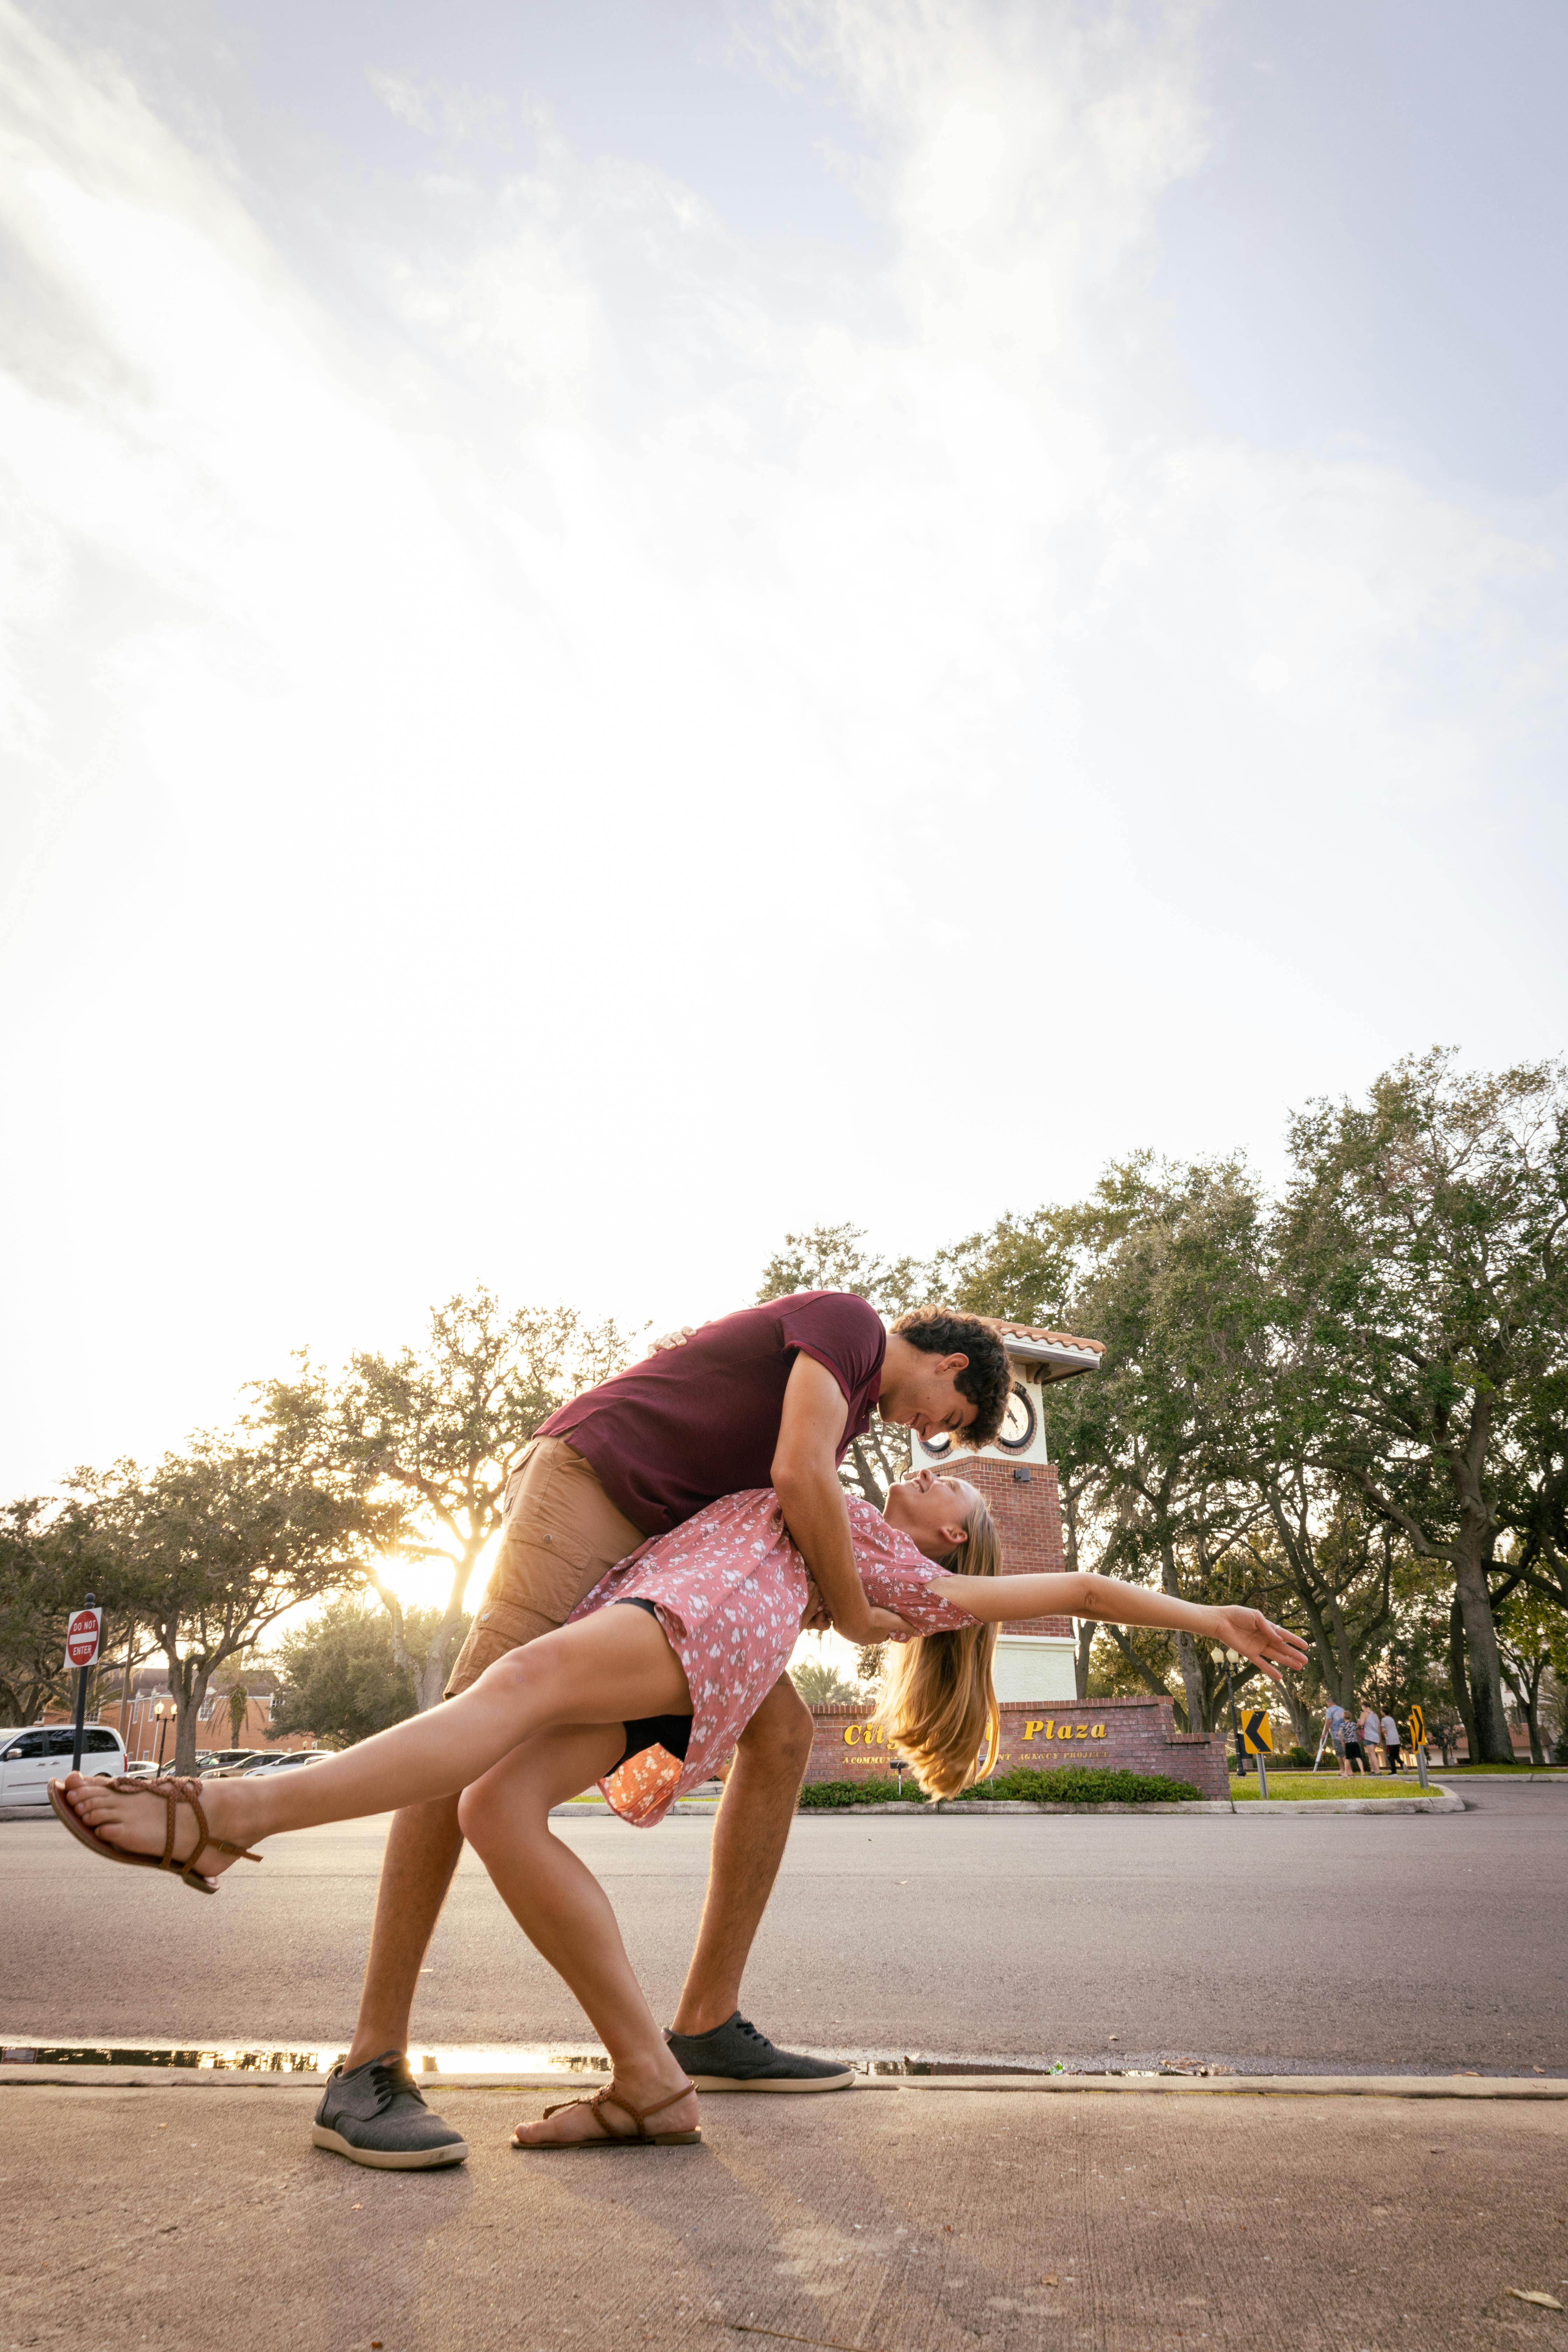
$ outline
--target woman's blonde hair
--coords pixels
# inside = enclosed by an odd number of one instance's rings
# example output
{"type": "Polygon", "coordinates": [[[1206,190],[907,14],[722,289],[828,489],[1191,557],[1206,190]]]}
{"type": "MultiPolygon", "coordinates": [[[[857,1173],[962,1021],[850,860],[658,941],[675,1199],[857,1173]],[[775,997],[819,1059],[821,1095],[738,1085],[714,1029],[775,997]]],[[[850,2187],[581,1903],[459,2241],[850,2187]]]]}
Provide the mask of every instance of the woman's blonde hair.
{"type": "MultiPolygon", "coordinates": [[[[979,1758],[983,1738],[986,1748],[985,1777],[995,1768],[1000,1742],[1000,1717],[991,1673],[998,1626],[991,1622],[919,1636],[895,1647],[874,1721],[885,1732],[888,1747],[900,1753],[927,1796],[953,1797],[980,1777],[979,1758]]],[[[999,1534],[984,1501],[977,1496],[969,1512],[963,1543],[938,1565],[949,1573],[977,1577],[995,1576],[1002,1571],[1003,1555],[999,1534]]]]}

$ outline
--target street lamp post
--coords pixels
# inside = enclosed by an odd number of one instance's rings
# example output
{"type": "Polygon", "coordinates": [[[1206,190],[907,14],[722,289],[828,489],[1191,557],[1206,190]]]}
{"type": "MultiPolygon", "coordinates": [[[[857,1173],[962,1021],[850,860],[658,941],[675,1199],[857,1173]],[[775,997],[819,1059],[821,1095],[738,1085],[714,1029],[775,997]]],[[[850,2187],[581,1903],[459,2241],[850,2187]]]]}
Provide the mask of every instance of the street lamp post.
{"type": "Polygon", "coordinates": [[[1238,1776],[1246,1777],[1247,1766],[1242,1741],[1235,1699],[1232,1670],[1234,1663],[1238,1661],[1240,1654],[1226,1647],[1224,1653],[1226,1662],[1227,1696],[1238,1776]]]}
{"type": "Polygon", "coordinates": [[[165,1704],[161,1700],[155,1704],[154,1715],[158,1724],[158,1735],[155,1776],[161,1772],[165,1728],[165,1704]]]}

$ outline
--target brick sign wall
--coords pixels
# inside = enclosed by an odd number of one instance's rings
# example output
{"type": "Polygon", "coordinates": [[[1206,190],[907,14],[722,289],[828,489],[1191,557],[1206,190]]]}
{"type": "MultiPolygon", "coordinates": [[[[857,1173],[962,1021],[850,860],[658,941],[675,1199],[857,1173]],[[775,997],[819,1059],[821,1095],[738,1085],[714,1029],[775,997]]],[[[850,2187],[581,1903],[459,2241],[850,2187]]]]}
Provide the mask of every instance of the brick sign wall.
{"type": "MultiPolygon", "coordinates": [[[[1003,1703],[1000,1768],[1098,1764],[1189,1781],[1205,1797],[1223,1799],[1228,1795],[1227,1762],[1223,1740],[1218,1736],[1184,1734],[1175,1728],[1173,1701],[1151,1696],[1064,1703],[1003,1703]]],[[[891,1774],[886,1740],[869,1727],[869,1704],[815,1707],[815,1738],[806,1779],[812,1781],[851,1780],[891,1774]]]]}

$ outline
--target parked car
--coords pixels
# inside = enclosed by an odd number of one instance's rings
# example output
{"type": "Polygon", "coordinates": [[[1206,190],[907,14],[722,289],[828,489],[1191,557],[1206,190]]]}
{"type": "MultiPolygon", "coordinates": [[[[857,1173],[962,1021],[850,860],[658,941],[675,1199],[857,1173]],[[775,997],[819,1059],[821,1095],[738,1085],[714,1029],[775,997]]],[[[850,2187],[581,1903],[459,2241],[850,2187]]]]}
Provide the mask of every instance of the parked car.
{"type": "Polygon", "coordinates": [[[242,1771],[259,1761],[266,1752],[251,1749],[232,1748],[228,1750],[216,1752],[203,1769],[203,1778],[225,1777],[242,1771]]]}
{"type": "MultiPolygon", "coordinates": [[[[0,1731],[0,1804],[46,1804],[47,1781],[70,1771],[75,1731],[71,1725],[51,1725],[0,1731]]],[[[125,1771],[125,1752],[119,1733],[108,1727],[90,1724],[83,1728],[82,1770],[85,1774],[113,1777],[125,1771]]]]}
{"type": "Polygon", "coordinates": [[[317,1749],[289,1752],[267,1758],[253,1765],[240,1769],[247,1776],[271,1772],[325,1760],[336,1752],[329,1749],[317,1749]]]}

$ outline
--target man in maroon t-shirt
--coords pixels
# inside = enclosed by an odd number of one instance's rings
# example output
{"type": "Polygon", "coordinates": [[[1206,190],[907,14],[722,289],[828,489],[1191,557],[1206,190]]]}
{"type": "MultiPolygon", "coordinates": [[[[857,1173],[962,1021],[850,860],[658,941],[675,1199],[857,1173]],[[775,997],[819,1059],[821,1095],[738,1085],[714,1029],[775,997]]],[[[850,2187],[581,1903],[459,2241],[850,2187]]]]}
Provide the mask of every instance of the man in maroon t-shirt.
{"type": "MultiPolygon", "coordinates": [[[[509,1480],[501,1548],[481,1608],[448,1683],[448,1695],[466,1688],[505,1652],[559,1626],[618,1559],[726,1494],[773,1486],[836,1628],[862,1644],[908,1629],[868,1603],[856,1570],[838,1464],[876,1412],[924,1436],[945,1430],[982,1444],[996,1433],[1010,1393],[1006,1356],[994,1330],[978,1319],[928,1309],[902,1317],[889,1332],[866,1299],[819,1290],[777,1299],[710,1322],[582,1395],[542,1425],[509,1480]]],[[[740,1979],[783,1854],[812,1742],[812,1717],[784,1675],[742,1734],[715,1826],[708,1894],[699,1938],[669,2042],[698,2087],[796,2090],[840,2088],[852,2079],[846,2067],[777,2050],[738,2013],[740,1979]]],[[[425,2108],[403,2055],[419,1969],[461,1849],[455,1797],[397,1812],[387,1841],[372,1948],[354,2043],[331,2079],[316,2119],[316,2141],[371,2167],[418,2169],[461,2160],[468,2151],[459,2136],[425,2108]]]]}

